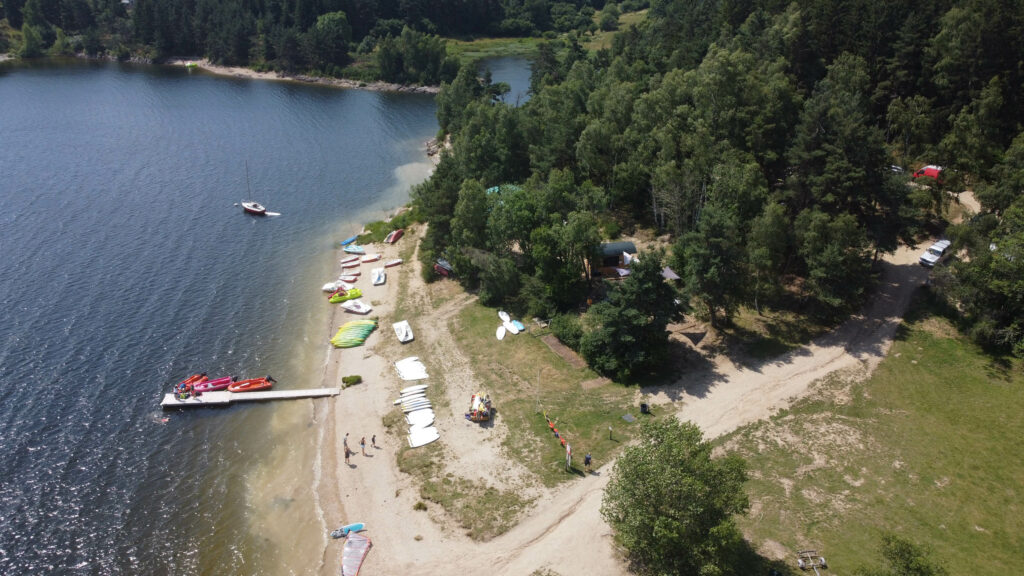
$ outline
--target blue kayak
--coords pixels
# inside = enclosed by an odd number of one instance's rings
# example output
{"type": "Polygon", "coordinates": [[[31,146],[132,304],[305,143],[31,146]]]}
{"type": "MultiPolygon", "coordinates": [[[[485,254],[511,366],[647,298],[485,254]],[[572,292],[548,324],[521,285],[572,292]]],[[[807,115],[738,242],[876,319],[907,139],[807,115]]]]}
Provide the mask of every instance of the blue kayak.
{"type": "Polygon", "coordinates": [[[341,246],[346,246],[356,241],[358,237],[358,235],[354,236],[352,236],[346,239],[341,241],[341,246]]]}
{"type": "Polygon", "coordinates": [[[512,320],[512,324],[520,331],[524,331],[525,327],[523,323],[518,320],[512,320]]]}

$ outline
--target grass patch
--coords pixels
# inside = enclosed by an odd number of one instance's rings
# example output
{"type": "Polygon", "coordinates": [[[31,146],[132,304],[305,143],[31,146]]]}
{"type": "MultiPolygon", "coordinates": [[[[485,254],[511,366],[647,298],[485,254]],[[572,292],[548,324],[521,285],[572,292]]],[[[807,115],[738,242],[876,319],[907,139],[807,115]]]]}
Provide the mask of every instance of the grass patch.
{"type": "MultiPolygon", "coordinates": [[[[476,482],[472,482],[443,472],[443,452],[439,444],[434,443],[417,449],[403,448],[397,456],[399,468],[402,472],[415,476],[420,480],[420,497],[423,501],[432,502],[440,506],[456,520],[468,536],[476,540],[488,540],[505,532],[512,527],[519,514],[529,505],[530,501],[521,497],[513,491],[504,491],[476,482]]],[[[427,506],[421,501],[413,507],[417,510],[426,510],[427,506]]]]}
{"type": "Polygon", "coordinates": [[[533,57],[537,51],[537,46],[544,40],[540,38],[478,38],[480,39],[467,40],[449,39],[447,43],[448,54],[457,57],[464,63],[484,58],[507,57],[533,57]]]}
{"type": "Polygon", "coordinates": [[[863,565],[875,565],[881,532],[888,531],[933,549],[935,558],[945,564],[952,574],[1002,574],[1014,572],[1024,546],[1024,464],[1019,456],[1019,440],[1024,434],[1024,379],[1019,361],[988,356],[954,331],[940,310],[918,300],[888,356],[868,381],[851,385],[837,378],[820,385],[817,395],[768,420],[739,430],[718,442],[740,453],[749,461],[752,479],[748,485],[752,509],[739,524],[757,546],[795,551],[804,547],[820,549],[833,569],[847,573],[863,565]]]}
{"type": "Polygon", "coordinates": [[[442,506],[457,519],[467,535],[475,540],[488,540],[505,532],[513,526],[515,520],[530,502],[513,491],[500,490],[448,474],[444,477],[429,479],[421,486],[421,496],[426,500],[434,502],[442,506]]]}
{"type": "MultiPolygon", "coordinates": [[[[597,51],[603,49],[611,48],[613,36],[619,31],[604,31],[598,30],[586,41],[581,44],[589,51],[597,51]]],[[[649,10],[645,9],[640,11],[621,14],[618,20],[619,26],[619,30],[623,30],[631,25],[635,25],[645,19],[648,11],[649,10]]],[[[601,16],[601,11],[596,11],[593,17],[593,22],[598,23],[601,16]]]]}
{"type": "Polygon", "coordinates": [[[583,476],[582,456],[589,451],[593,456],[596,468],[613,458],[618,449],[631,439],[639,422],[629,423],[622,419],[623,414],[630,413],[639,418],[639,411],[633,404],[635,390],[613,383],[585,391],[580,383],[596,378],[596,374],[587,368],[575,369],[552,352],[537,336],[546,333],[531,325],[531,332],[496,340],[494,332],[499,322],[496,310],[474,303],[465,307],[452,324],[452,332],[471,364],[485,391],[494,399],[498,422],[508,427],[509,432],[503,446],[509,456],[523,463],[546,487],[583,476]],[[550,430],[544,417],[545,411],[573,447],[573,469],[565,471],[565,450],[550,430]],[[613,440],[608,438],[608,426],[613,426],[613,440]]]}
{"type": "Polygon", "coordinates": [[[807,344],[813,339],[827,332],[832,327],[822,323],[809,316],[785,310],[764,310],[764,315],[760,315],[754,310],[742,307],[733,319],[733,325],[724,331],[727,336],[742,342],[743,350],[747,355],[756,359],[765,359],[774,358],[807,344]]]}
{"type": "Polygon", "coordinates": [[[405,229],[423,220],[418,210],[414,209],[407,209],[400,212],[389,219],[370,222],[364,226],[366,233],[359,235],[356,241],[357,244],[366,244],[383,242],[386,236],[392,231],[400,228],[405,229]]]}

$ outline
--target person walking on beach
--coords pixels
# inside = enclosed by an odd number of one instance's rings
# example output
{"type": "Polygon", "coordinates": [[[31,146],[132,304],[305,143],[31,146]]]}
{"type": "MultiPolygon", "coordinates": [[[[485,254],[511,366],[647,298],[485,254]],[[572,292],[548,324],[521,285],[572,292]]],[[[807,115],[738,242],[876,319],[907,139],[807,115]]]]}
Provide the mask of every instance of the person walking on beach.
{"type": "Polygon", "coordinates": [[[350,464],[350,459],[351,451],[348,447],[347,444],[344,448],[344,459],[346,464],[350,464]]]}
{"type": "Polygon", "coordinates": [[[343,445],[347,450],[348,448],[348,439],[349,433],[346,433],[343,439],[343,445]]]}
{"type": "Polygon", "coordinates": [[[365,441],[365,437],[362,437],[360,441],[361,451],[363,456],[366,456],[365,449],[366,442],[365,441]]]}
{"type": "Polygon", "coordinates": [[[375,433],[371,438],[371,446],[374,448],[379,448],[376,444],[375,440],[376,438],[375,433]]]}

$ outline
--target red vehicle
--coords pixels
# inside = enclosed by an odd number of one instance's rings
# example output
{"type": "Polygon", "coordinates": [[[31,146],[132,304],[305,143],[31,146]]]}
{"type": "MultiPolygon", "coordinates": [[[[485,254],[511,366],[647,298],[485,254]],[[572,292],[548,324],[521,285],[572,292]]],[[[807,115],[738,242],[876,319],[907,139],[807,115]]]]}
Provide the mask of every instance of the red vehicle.
{"type": "Polygon", "coordinates": [[[913,178],[916,179],[920,177],[927,177],[931,178],[941,185],[943,182],[943,168],[935,165],[926,165],[912,174],[913,178]]]}

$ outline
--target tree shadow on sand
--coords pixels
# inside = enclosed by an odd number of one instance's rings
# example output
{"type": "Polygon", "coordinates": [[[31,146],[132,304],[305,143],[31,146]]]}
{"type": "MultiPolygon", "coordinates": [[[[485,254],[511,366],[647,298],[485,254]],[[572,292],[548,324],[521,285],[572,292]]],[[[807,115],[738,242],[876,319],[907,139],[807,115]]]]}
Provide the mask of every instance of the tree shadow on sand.
{"type": "Polygon", "coordinates": [[[832,330],[804,345],[789,350],[779,355],[761,358],[751,356],[736,348],[736,343],[725,340],[723,344],[709,347],[705,345],[706,350],[699,350],[694,346],[707,336],[692,328],[681,334],[683,338],[670,339],[668,360],[659,372],[637,381],[643,393],[662,395],[674,402],[690,397],[703,398],[717,385],[727,380],[727,375],[716,367],[714,354],[726,354],[733,365],[746,371],[762,373],[766,367],[792,364],[813,354],[812,348],[840,348],[845,352],[861,360],[884,357],[890,339],[896,337],[904,313],[915,290],[926,283],[928,271],[916,264],[898,264],[882,261],[877,264],[878,280],[872,292],[867,295],[861,310],[832,330]]]}

